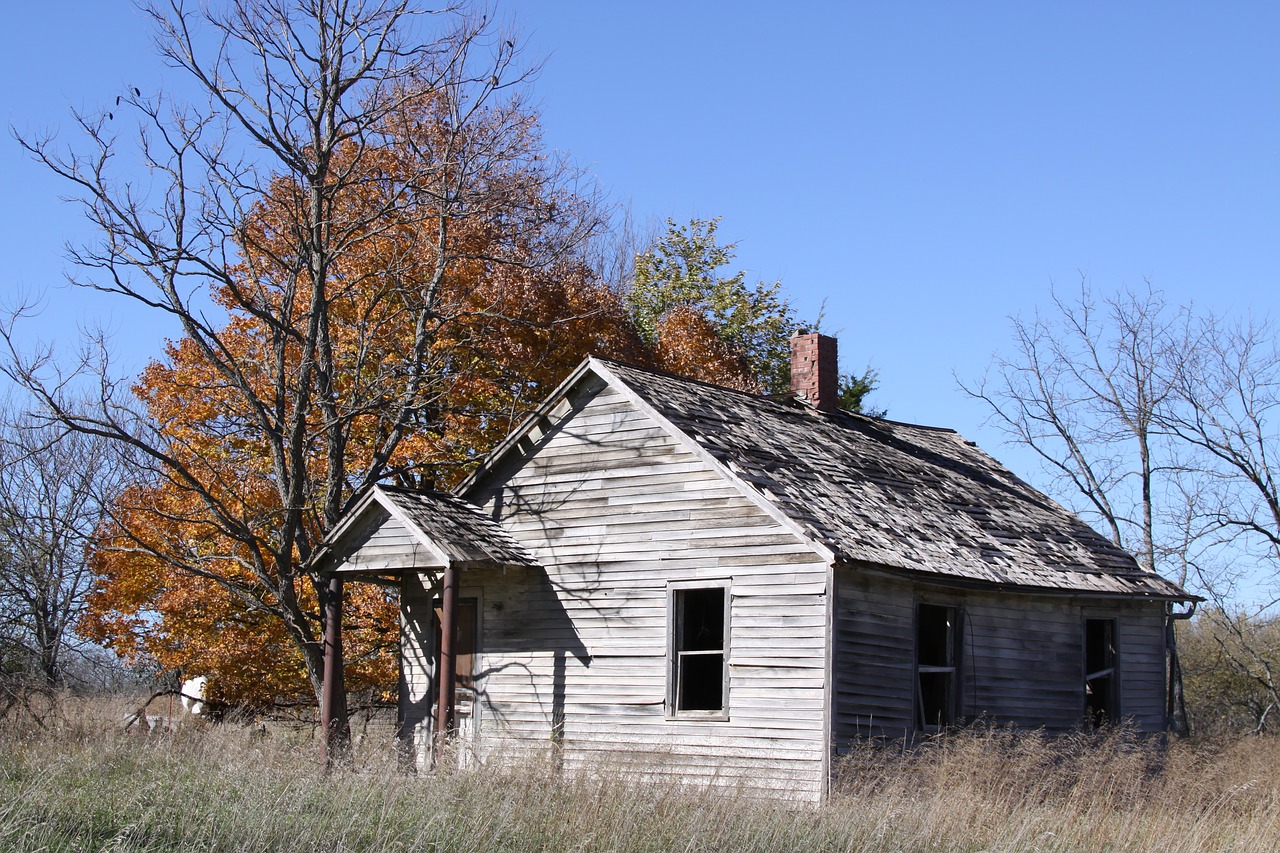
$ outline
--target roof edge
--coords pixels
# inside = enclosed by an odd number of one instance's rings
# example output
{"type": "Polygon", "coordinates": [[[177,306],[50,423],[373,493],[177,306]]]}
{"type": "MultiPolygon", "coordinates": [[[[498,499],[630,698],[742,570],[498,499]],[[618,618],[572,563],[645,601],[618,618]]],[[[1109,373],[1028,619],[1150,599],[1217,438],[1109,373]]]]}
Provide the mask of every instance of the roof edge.
{"type": "MultiPolygon", "coordinates": [[[[593,374],[622,393],[629,401],[696,457],[727,480],[748,500],[812,548],[819,557],[828,563],[834,563],[838,556],[830,547],[818,540],[798,522],[735,474],[730,468],[710,454],[706,449],[649,404],[609,367],[613,362],[589,355],[544,400],[532,413],[486,456],[479,466],[454,489],[454,494],[463,499],[487,475],[493,472],[508,455],[562,400],[587,374],[593,374]]],[[[757,395],[657,371],[617,363],[621,366],[669,377],[681,381],[705,385],[719,391],[733,393],[759,400],[757,395]]]]}
{"type": "MultiPolygon", "coordinates": [[[[736,474],[732,469],[716,458],[700,444],[653,407],[621,378],[611,371],[607,362],[592,357],[587,360],[595,364],[597,373],[623,392],[627,398],[678,442],[729,482],[748,500],[811,547],[819,557],[829,564],[836,563],[837,553],[813,536],[805,527],[736,474]]],[[[752,395],[732,389],[721,389],[758,399],[758,395],[752,395]]],[[[711,386],[718,389],[722,386],[711,386]]]]}
{"type": "Polygon", "coordinates": [[[573,386],[586,374],[590,372],[595,358],[588,356],[524,419],[482,459],[478,466],[451,491],[456,496],[462,498],[474,487],[482,477],[496,469],[499,463],[532,429],[540,420],[544,419],[573,386]]]}
{"type": "MultiPolygon", "coordinates": [[[[1183,591],[1183,595],[1082,589],[1066,587],[1031,585],[1024,583],[992,581],[938,573],[858,560],[841,559],[836,562],[836,567],[873,572],[949,588],[1070,598],[1082,598],[1139,601],[1190,602],[1204,602],[1205,598],[1183,591]]],[[[1167,584],[1176,585],[1156,573],[1156,578],[1167,584]]]]}
{"type": "Polygon", "coordinates": [[[331,573],[337,570],[331,567],[326,568],[322,565],[331,559],[335,551],[335,546],[345,538],[351,530],[355,528],[373,505],[377,505],[406,527],[415,540],[422,544],[439,562],[439,568],[450,565],[450,558],[430,541],[412,520],[408,518],[385,492],[380,484],[372,483],[360,498],[343,516],[340,522],[325,535],[319,546],[304,565],[304,569],[320,574],[331,573]]]}

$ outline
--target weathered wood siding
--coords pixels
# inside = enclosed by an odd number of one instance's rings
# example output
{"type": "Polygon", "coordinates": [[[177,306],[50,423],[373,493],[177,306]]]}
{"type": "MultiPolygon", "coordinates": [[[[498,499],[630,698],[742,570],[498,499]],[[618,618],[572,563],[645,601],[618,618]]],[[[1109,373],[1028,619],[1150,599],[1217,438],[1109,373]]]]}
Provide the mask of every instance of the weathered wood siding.
{"type": "Polygon", "coordinates": [[[1067,600],[1011,594],[1000,595],[972,593],[959,598],[965,614],[961,682],[961,713],[968,718],[983,716],[994,721],[1059,732],[1078,727],[1083,719],[1083,624],[1080,605],[1067,600]]]}
{"type": "Polygon", "coordinates": [[[403,523],[378,506],[370,511],[360,527],[352,531],[343,551],[337,554],[338,574],[393,571],[425,565],[439,565],[439,558],[423,545],[403,523]]]}
{"type": "Polygon", "coordinates": [[[1120,715],[1144,731],[1164,729],[1164,620],[1162,604],[956,590],[903,580],[877,572],[841,567],[836,574],[833,735],[836,751],[842,751],[854,740],[871,737],[903,737],[915,729],[915,605],[921,602],[955,606],[962,615],[957,679],[959,719],[979,718],[1061,733],[1079,727],[1084,717],[1083,627],[1085,618],[1115,619],[1120,688],[1120,715]]]}
{"type": "MultiPolygon", "coordinates": [[[[1165,730],[1167,720],[1165,710],[1167,683],[1165,618],[1163,606],[1155,604],[1145,605],[1134,604],[1101,611],[1103,615],[1115,612],[1117,621],[1117,639],[1120,675],[1120,713],[1146,732],[1165,730]]],[[[1088,614],[1092,617],[1097,609],[1089,609],[1088,614]]]]}
{"type": "Polygon", "coordinates": [[[480,743],[488,753],[537,745],[556,749],[566,764],[625,764],[690,780],[776,789],[810,800],[824,792],[828,744],[825,700],[828,567],[813,550],[751,501],[703,459],[676,441],[618,391],[598,385],[575,392],[546,425],[534,451],[516,470],[494,472],[473,497],[537,557],[546,570],[469,570],[462,573],[461,595],[480,599],[484,629],[479,655],[480,743]],[[668,581],[730,581],[728,720],[717,721],[667,718],[668,581]]]}
{"type": "Polygon", "coordinates": [[[398,713],[401,736],[412,749],[420,764],[424,765],[430,760],[430,723],[434,699],[433,688],[434,656],[433,598],[430,591],[432,576],[407,572],[402,576],[400,606],[400,672],[398,690],[398,713]]]}
{"type": "Polygon", "coordinates": [[[853,740],[869,738],[899,738],[909,733],[914,725],[913,591],[910,584],[890,577],[842,568],[835,573],[835,629],[833,663],[834,699],[833,718],[833,742],[837,752],[843,751],[853,740]]]}

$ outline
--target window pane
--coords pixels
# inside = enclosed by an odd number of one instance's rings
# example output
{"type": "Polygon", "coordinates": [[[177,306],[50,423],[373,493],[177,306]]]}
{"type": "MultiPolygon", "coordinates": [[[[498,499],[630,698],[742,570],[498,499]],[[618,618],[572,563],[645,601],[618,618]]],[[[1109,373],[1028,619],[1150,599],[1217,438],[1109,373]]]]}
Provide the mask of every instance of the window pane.
{"type": "Polygon", "coordinates": [[[957,649],[957,609],[949,606],[920,604],[917,609],[916,635],[917,693],[917,726],[922,727],[946,727],[954,724],[956,704],[955,689],[957,649]]]}
{"type": "Polygon", "coordinates": [[[1084,651],[1085,677],[1085,712],[1087,725],[1094,727],[1117,720],[1115,664],[1115,621],[1110,619],[1086,619],[1085,624],[1084,651]]]}
{"type": "Polygon", "coordinates": [[[952,724],[952,672],[921,672],[919,676],[920,703],[919,709],[922,719],[917,722],[923,726],[948,726],[952,724]]]}
{"type": "Polygon", "coordinates": [[[674,594],[675,616],[672,666],[674,711],[721,711],[725,708],[726,590],[722,587],[677,589],[674,594]]]}
{"type": "Polygon", "coordinates": [[[1095,619],[1087,619],[1086,624],[1086,641],[1085,645],[1086,661],[1086,673],[1092,673],[1113,667],[1114,650],[1112,636],[1113,624],[1111,620],[1095,619]]]}
{"type": "Polygon", "coordinates": [[[680,595],[681,611],[678,651],[722,650],[724,646],[724,588],[719,588],[681,590],[680,595]]]}
{"type": "Polygon", "coordinates": [[[719,654],[682,655],[680,665],[680,690],[678,710],[720,711],[723,707],[723,655],[719,654]]]}
{"type": "Polygon", "coordinates": [[[954,666],[953,628],[954,608],[943,606],[923,604],[919,606],[917,626],[917,660],[920,665],[933,666],[954,666]]]}

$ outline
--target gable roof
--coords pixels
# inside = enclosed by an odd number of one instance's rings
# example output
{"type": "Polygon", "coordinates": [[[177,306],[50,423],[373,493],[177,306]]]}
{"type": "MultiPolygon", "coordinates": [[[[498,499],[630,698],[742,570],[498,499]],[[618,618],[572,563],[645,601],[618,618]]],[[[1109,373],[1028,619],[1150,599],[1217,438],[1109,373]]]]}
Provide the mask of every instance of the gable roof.
{"type": "Polygon", "coordinates": [[[360,572],[378,572],[403,568],[433,568],[493,565],[534,567],[539,565],[508,532],[473,505],[452,494],[376,484],[360,499],[329,534],[311,562],[317,571],[360,572]],[[407,553],[412,566],[398,565],[369,556],[352,560],[389,523],[397,528],[413,542],[407,553]]]}
{"type": "Polygon", "coordinates": [[[701,453],[751,495],[839,563],[865,563],[952,581],[1087,594],[1123,595],[1183,600],[1193,598],[1178,586],[1139,567],[1134,558],[952,430],[900,423],[841,412],[826,414],[792,398],[762,397],[591,357],[458,489],[463,494],[518,446],[527,433],[546,428],[546,415],[590,373],[627,393],[678,438],[701,453]]]}

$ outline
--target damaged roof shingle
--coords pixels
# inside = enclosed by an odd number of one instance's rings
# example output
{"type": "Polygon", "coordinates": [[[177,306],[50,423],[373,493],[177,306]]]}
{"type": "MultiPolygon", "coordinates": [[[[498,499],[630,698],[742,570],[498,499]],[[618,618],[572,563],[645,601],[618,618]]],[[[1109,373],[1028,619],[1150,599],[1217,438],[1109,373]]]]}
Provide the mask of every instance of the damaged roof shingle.
{"type": "Polygon", "coordinates": [[[539,565],[508,532],[473,505],[452,494],[379,485],[378,489],[453,561],[460,564],[481,563],[535,567],[539,565]]]}
{"type": "Polygon", "coordinates": [[[1142,570],[1133,557],[952,430],[911,425],[846,413],[823,414],[795,400],[760,397],[611,362],[600,362],[653,408],[745,483],[762,494],[816,540],[831,549],[840,561],[873,563],[910,572],[931,573],[971,581],[1071,591],[1189,599],[1185,591],[1156,574],[1142,570]]]}

